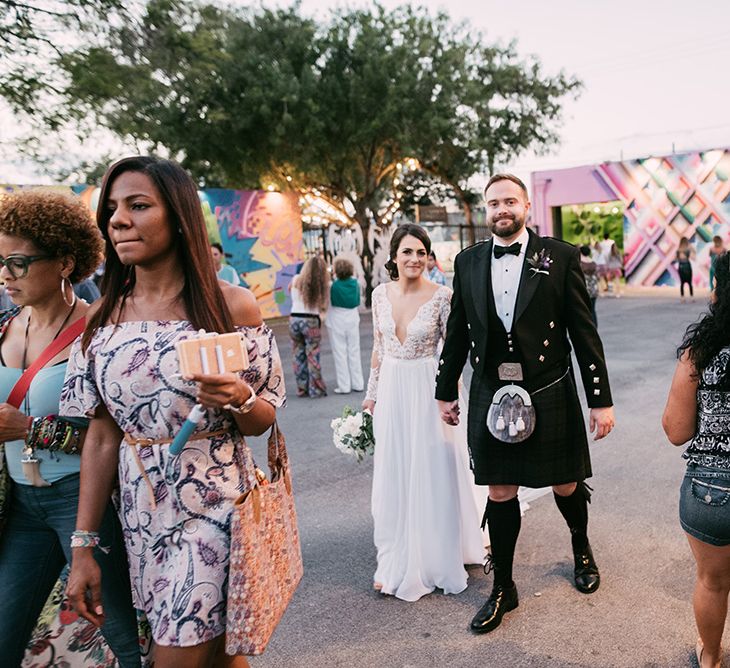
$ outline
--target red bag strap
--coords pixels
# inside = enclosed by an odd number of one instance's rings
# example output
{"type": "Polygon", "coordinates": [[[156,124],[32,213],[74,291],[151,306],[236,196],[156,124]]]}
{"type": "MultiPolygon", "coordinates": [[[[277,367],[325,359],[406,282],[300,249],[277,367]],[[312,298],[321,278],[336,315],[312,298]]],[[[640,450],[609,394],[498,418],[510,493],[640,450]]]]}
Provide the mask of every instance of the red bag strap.
{"type": "Polygon", "coordinates": [[[49,344],[31,366],[27,368],[15,384],[12,389],[7,399],[7,403],[19,409],[25,397],[31,383],[37,372],[41,369],[54,357],[69,345],[83,332],[86,323],[85,317],[81,317],[67,328],[53,341],[49,344]]]}

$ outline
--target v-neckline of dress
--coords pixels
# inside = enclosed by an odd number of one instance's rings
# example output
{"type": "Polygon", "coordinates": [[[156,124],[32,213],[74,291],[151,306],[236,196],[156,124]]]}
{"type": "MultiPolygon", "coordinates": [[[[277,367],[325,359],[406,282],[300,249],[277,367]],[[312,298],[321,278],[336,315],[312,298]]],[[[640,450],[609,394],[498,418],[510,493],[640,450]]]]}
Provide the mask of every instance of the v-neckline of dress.
{"type": "Polygon", "coordinates": [[[405,328],[405,340],[401,341],[397,334],[397,325],[395,322],[393,315],[393,305],[389,297],[388,291],[387,287],[384,287],[385,299],[389,307],[391,321],[393,322],[394,328],[393,332],[395,340],[397,341],[400,347],[404,347],[408,340],[409,334],[409,330],[411,325],[419,315],[422,309],[428,304],[434,300],[437,294],[444,286],[438,286],[437,288],[429,299],[425,301],[419,306],[414,315],[409,321],[405,328]]]}

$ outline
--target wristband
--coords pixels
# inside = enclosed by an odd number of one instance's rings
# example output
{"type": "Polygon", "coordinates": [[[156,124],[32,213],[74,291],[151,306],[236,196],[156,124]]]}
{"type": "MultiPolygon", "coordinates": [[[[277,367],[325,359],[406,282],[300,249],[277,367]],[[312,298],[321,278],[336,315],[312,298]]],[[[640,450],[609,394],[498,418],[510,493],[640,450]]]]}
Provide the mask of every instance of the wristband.
{"type": "Polygon", "coordinates": [[[100,539],[98,532],[76,530],[71,534],[70,547],[72,548],[91,547],[95,547],[99,545],[100,539]]]}

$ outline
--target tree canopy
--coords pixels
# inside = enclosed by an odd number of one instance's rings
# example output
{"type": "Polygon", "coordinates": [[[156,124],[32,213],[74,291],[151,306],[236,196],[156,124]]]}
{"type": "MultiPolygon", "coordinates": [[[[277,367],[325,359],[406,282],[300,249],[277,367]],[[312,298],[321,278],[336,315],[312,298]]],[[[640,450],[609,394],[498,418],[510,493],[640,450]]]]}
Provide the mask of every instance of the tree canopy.
{"type": "Polygon", "coordinates": [[[74,44],[73,34],[93,24],[97,32],[102,30],[124,11],[124,0],[0,0],[0,95],[16,110],[23,110],[43,92],[56,89],[58,82],[54,69],[48,69],[48,63],[63,54],[64,49],[74,44]]]}
{"type": "Polygon", "coordinates": [[[520,59],[514,45],[491,45],[466,25],[453,22],[446,13],[431,14],[423,8],[405,5],[389,11],[376,3],[366,9],[338,9],[320,24],[302,14],[297,5],[287,9],[237,9],[187,0],[150,0],[141,19],[121,21],[107,30],[106,38],[56,57],[65,81],[54,123],[93,119],[121,138],[176,158],[205,186],[266,187],[316,193],[326,210],[322,215],[343,223],[357,222],[361,227],[389,223],[414,177],[406,178],[406,171],[421,171],[420,184],[443,182],[468,211],[478,195],[469,189],[469,178],[529,149],[545,148],[556,141],[563,99],[578,92],[581,83],[566,74],[546,75],[537,59],[520,59]]]}

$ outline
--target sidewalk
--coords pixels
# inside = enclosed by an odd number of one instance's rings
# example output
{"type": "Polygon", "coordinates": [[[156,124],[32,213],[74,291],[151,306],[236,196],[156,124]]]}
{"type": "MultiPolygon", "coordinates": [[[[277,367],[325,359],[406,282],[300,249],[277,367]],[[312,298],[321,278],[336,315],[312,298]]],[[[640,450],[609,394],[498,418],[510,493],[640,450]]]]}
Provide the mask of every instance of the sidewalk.
{"type": "MultiPolygon", "coordinates": [[[[603,582],[597,594],[586,596],[573,589],[570,537],[550,494],[531,502],[523,521],[515,562],[515,576],[521,604],[496,631],[485,636],[470,635],[467,624],[491,591],[492,579],[477,567],[469,570],[469,589],[455,597],[434,593],[413,604],[373,593],[371,586],[375,563],[370,510],[371,460],[359,464],[338,452],[332,444],[329,422],[347,404],[358,406],[363,394],[333,395],[317,400],[295,398],[286,323],[275,327],[287,375],[289,405],[280,412],[280,425],[288,437],[306,573],[291,605],[264,656],[251,658],[251,668],[405,668],[450,667],[465,668],[685,668],[692,665],[696,635],[691,605],[694,565],[677,517],[678,491],[684,468],[680,449],[668,445],[659,424],[676,360],[675,349],[688,323],[707,307],[704,301],[680,304],[677,294],[630,295],[623,299],[602,298],[597,305],[599,328],[604,341],[617,414],[616,432],[592,447],[594,489],[589,530],[603,582]]],[[[363,364],[367,369],[371,337],[369,316],[362,316],[363,364]]],[[[322,364],[328,388],[334,387],[334,367],[326,339],[322,364]]],[[[254,447],[258,462],[265,462],[261,438],[254,447]]]]}

